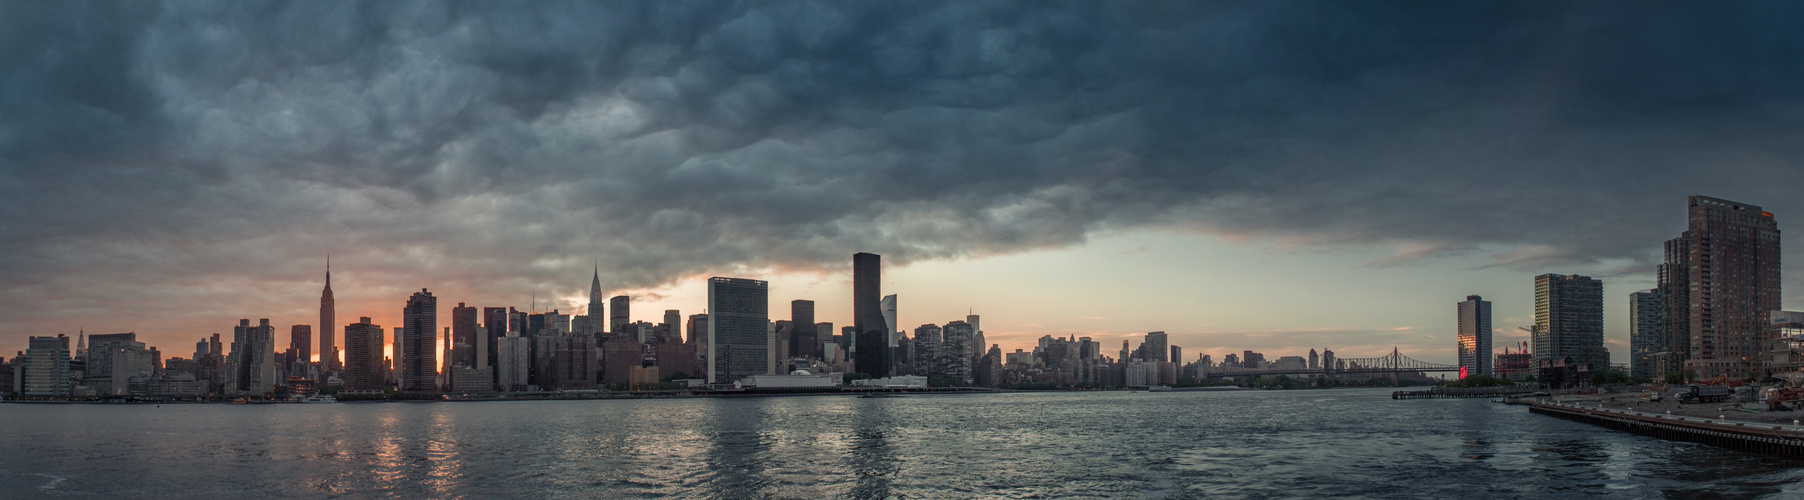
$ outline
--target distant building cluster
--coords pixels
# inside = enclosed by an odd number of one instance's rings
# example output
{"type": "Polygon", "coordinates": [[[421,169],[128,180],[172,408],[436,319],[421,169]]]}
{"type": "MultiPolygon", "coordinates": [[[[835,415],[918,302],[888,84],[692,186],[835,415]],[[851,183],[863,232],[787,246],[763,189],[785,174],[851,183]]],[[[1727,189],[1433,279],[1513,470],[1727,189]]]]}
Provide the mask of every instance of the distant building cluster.
{"type": "MultiPolygon", "coordinates": [[[[790,319],[771,322],[767,282],[721,276],[707,279],[707,313],[684,316],[677,310],[664,310],[660,324],[631,320],[629,296],[603,297],[598,270],[592,277],[589,301],[582,314],[458,304],[451,308],[450,325],[439,326],[439,298],[424,288],[406,299],[399,328],[376,325],[367,316],[343,326],[292,325],[288,346],[279,348],[270,320],[240,319],[228,339],[216,334],[199,340],[192,358],[170,357],[138,341],[135,333],[76,336],[29,337],[28,348],[10,360],[0,359],[0,390],[31,398],[194,397],[278,397],[330,392],[342,395],[407,393],[456,394],[704,387],[833,387],[855,378],[858,385],[951,386],[996,385],[1000,379],[1001,349],[986,345],[976,314],[941,325],[923,325],[912,339],[896,327],[897,295],[881,295],[880,256],[862,253],[854,255],[854,324],[836,332],[832,323],[816,323],[813,300],[792,301],[790,319]]],[[[332,325],[336,316],[329,263],[319,305],[321,325],[332,325]]]]}

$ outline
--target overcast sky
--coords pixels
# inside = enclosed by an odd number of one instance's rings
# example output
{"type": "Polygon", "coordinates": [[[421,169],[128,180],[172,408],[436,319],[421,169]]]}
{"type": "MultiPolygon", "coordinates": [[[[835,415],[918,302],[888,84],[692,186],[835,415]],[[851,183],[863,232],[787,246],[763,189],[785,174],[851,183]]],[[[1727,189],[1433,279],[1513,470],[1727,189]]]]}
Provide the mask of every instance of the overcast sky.
{"type": "MultiPolygon", "coordinates": [[[[884,255],[886,293],[900,293],[902,326],[947,322],[975,309],[990,340],[1012,351],[1045,334],[1093,336],[1107,344],[1162,329],[1188,354],[1265,350],[1269,358],[1323,346],[1347,357],[1386,354],[1393,345],[1420,359],[1453,362],[1454,303],[1473,293],[1495,301],[1500,347],[1532,320],[1532,275],[1548,272],[1590,274],[1606,281],[1606,322],[1615,361],[1626,361],[1626,293],[1650,287],[1661,242],[1683,231],[1685,196],[1703,194],[1764,206],[1788,233],[1804,215],[1804,6],[1794,2],[753,2],[0,2],[0,341],[8,358],[33,334],[134,331],[170,356],[188,356],[197,337],[229,330],[238,318],[271,318],[286,346],[288,325],[314,323],[326,254],[332,254],[340,324],[366,315],[393,327],[410,291],[432,288],[447,320],[452,304],[577,309],[596,264],[608,293],[639,296],[634,318],[657,322],[666,308],[701,312],[707,275],[770,279],[774,320],[788,318],[788,299],[817,299],[820,321],[850,321],[850,254],[863,250],[884,255]]],[[[1803,262],[1799,244],[1787,244],[1786,262],[1803,262]]]]}

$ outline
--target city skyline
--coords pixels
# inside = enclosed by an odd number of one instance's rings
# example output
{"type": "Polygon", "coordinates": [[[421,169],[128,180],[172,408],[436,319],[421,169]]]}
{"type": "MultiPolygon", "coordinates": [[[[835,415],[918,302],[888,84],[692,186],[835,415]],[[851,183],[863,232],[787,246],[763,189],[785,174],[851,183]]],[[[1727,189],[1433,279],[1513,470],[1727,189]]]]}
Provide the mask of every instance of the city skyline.
{"type": "Polygon", "coordinates": [[[357,317],[402,326],[393,300],[423,287],[468,304],[527,306],[535,293],[564,312],[581,310],[588,275],[644,312],[700,309],[708,276],[742,276],[771,283],[771,303],[816,299],[821,321],[851,326],[846,255],[864,251],[885,256],[884,291],[901,295],[900,329],[978,308],[990,340],[1012,351],[1045,334],[1132,337],[1163,330],[1190,355],[1335,346],[1349,355],[1378,355],[1393,346],[1424,359],[1451,361],[1455,331],[1444,304],[1474,294],[1494,302],[1497,346],[1527,339],[1514,328],[1532,323],[1531,276],[1557,272],[1603,280],[1605,345],[1616,363],[1628,359],[1628,293],[1653,288],[1663,243],[1686,228],[1677,202],[1694,193],[1758,205],[1776,214],[1781,231],[1804,209],[1785,189],[1803,178],[1787,109],[1803,99],[1789,42],[1801,36],[1761,6],[1457,5],[1409,8],[1378,4],[913,3],[908,5],[652,3],[489,5],[462,11],[439,4],[378,5],[365,10],[301,3],[271,5],[268,16],[238,5],[138,3],[81,7],[24,3],[0,6],[22,57],[0,59],[8,78],[0,103],[0,221],[0,339],[20,346],[32,335],[136,331],[147,344],[178,346],[249,317],[309,326],[322,344],[357,317]],[[337,325],[317,325],[320,263],[329,253],[336,262],[337,325]]]}
{"type": "MultiPolygon", "coordinates": [[[[1427,328],[1407,327],[1393,329],[1398,335],[1398,341],[1388,344],[1378,343],[1362,344],[1335,344],[1333,335],[1318,336],[1327,340],[1322,343],[1287,344],[1279,345],[1268,343],[1252,342],[1194,347],[1173,340],[1172,345],[1185,346],[1193,361],[1199,355],[1211,355],[1218,359],[1227,354],[1239,353],[1244,349],[1287,353],[1322,347],[1343,349],[1343,355],[1352,356],[1381,355],[1393,349],[1427,359],[1439,361],[1445,358],[1455,363],[1459,362],[1457,349],[1447,349],[1446,345],[1425,341],[1427,339],[1455,341],[1458,336],[1456,325],[1448,325],[1445,332],[1435,332],[1432,326],[1427,328]]],[[[1102,338],[1119,338],[1136,339],[1144,337],[1148,332],[1105,328],[1090,330],[1071,329],[1053,330],[1032,330],[1028,332],[1004,332],[999,336],[986,328],[985,333],[992,336],[989,343],[1000,344],[1004,352],[1020,348],[1031,348],[1040,336],[1050,335],[1056,337],[1075,335],[1102,338]]],[[[592,270],[590,287],[581,296],[580,303],[574,303],[579,295],[574,291],[563,294],[552,294],[558,298],[547,298],[537,294],[529,295],[525,301],[527,308],[520,308],[521,313],[527,312],[535,303],[539,312],[558,310],[570,316],[587,311],[589,293],[607,289],[600,286],[599,270],[592,270]]],[[[617,304],[639,302],[647,313],[658,317],[631,317],[629,321],[659,320],[664,318],[667,311],[663,306],[672,306],[685,315],[702,311],[700,306],[693,311],[685,307],[691,303],[680,301],[686,296],[682,293],[653,293],[652,297],[658,301],[642,301],[641,296],[629,295],[615,295],[610,301],[617,304]]],[[[1517,326],[1533,327],[1533,281],[1522,286],[1513,288],[1515,292],[1528,294],[1527,300],[1523,301],[1529,310],[1521,325],[1513,324],[1495,326],[1492,331],[1494,337],[1500,339],[1509,337],[1509,341],[1499,345],[1506,345],[1531,340],[1531,336],[1517,330],[1517,326]]],[[[807,290],[819,290],[827,289],[826,294],[843,294],[850,291],[854,273],[850,265],[841,277],[824,271],[812,276],[814,280],[808,282],[807,290]],[[842,280],[845,288],[836,292],[828,289],[842,280]]],[[[1322,332],[1318,330],[1305,329],[1290,332],[1276,331],[1231,332],[1173,332],[1187,334],[1174,337],[1180,339],[1191,339],[1212,335],[1224,335],[1231,339],[1243,334],[1252,339],[1267,337],[1274,333],[1297,333],[1305,336],[1322,332]]],[[[1626,334],[1617,339],[1607,335],[1605,341],[1610,350],[1609,354],[1614,363],[1625,364],[1629,361],[1630,344],[1626,334]]],[[[337,307],[330,282],[333,278],[328,270],[323,277],[325,289],[319,300],[319,307],[305,314],[323,317],[327,312],[324,308],[330,303],[334,309],[343,309],[337,307]]],[[[1631,314],[1627,311],[1615,311],[1610,308],[1618,298],[1611,296],[1621,285],[1613,286],[1609,281],[1605,281],[1605,317],[1623,316],[1623,323],[1630,323],[1631,314]]],[[[373,323],[397,325],[404,323],[401,314],[385,315],[379,312],[372,312],[368,317],[377,318],[373,323]]],[[[782,287],[772,282],[769,287],[773,292],[771,318],[781,317],[780,305],[774,292],[782,287]]],[[[923,319],[930,323],[963,317],[957,312],[941,305],[940,310],[948,310],[952,313],[936,318],[930,317],[923,319]]],[[[154,332],[125,329],[104,330],[96,329],[93,331],[130,331],[150,339],[166,337],[171,335],[158,335],[154,332]]],[[[272,319],[270,324],[285,331],[290,326],[318,326],[301,323],[289,323],[272,319]]],[[[822,321],[823,324],[838,324],[851,326],[851,307],[845,306],[846,311],[836,311],[848,318],[845,322],[822,321]]],[[[387,340],[383,352],[393,354],[395,344],[400,338],[391,336],[387,340]]],[[[442,353],[448,348],[434,335],[425,341],[434,342],[436,352],[442,353]]],[[[436,314],[444,324],[450,324],[450,311],[436,314]]],[[[1610,332],[1630,325],[1615,325],[1606,320],[1606,327],[1610,332]]],[[[898,328],[905,331],[913,327],[906,327],[912,319],[902,319],[898,328]]],[[[376,311],[393,310],[392,306],[365,307],[376,311]]],[[[237,319],[251,318],[264,319],[263,315],[247,314],[237,319]]],[[[288,336],[276,339],[277,344],[288,345],[288,336]]],[[[706,304],[705,284],[701,294],[701,306],[706,304]]],[[[337,314],[338,317],[358,317],[366,314],[337,314]]],[[[357,323],[353,322],[337,325],[338,330],[357,323]]],[[[823,312],[822,318],[833,318],[833,312],[823,312]]],[[[180,345],[184,339],[177,339],[167,344],[180,345]]],[[[518,304],[501,304],[500,307],[518,307],[518,304]]],[[[621,308],[608,308],[607,313],[612,314],[621,308]]],[[[609,318],[608,323],[620,321],[624,318],[609,318]]],[[[321,360],[320,353],[315,352],[312,359],[321,360]]],[[[830,297],[822,303],[837,304],[830,297]]],[[[1488,288],[1510,290],[1509,286],[1488,288]]],[[[63,334],[67,332],[50,332],[45,335],[63,334]]],[[[680,284],[669,288],[680,289],[684,288],[680,284]]],[[[213,334],[219,332],[205,332],[201,335],[213,334]]],[[[157,342],[146,342],[154,345],[163,345],[157,342]]],[[[1523,316],[1517,314],[1512,321],[1523,316]]],[[[1537,278],[1529,275],[1528,279],[1533,280],[1537,278]]],[[[94,323],[84,320],[83,324],[94,323]]],[[[1507,297],[1503,302],[1511,302],[1507,297]]],[[[800,298],[796,300],[815,300],[800,298]]],[[[706,278],[697,278],[705,282],[706,278]]],[[[608,292],[604,295],[618,292],[608,292]]]]}

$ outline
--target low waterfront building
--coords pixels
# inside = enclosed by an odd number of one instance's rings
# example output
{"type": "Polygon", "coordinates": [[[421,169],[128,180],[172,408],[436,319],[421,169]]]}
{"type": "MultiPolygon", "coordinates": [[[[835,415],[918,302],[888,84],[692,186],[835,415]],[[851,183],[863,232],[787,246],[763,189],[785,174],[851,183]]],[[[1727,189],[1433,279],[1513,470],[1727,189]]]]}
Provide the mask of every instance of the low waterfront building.
{"type": "Polygon", "coordinates": [[[1552,359],[1545,359],[1537,361],[1537,380],[1540,387],[1546,389],[1564,389],[1586,387],[1590,385],[1590,377],[1594,367],[1590,364],[1577,362],[1571,356],[1552,359]]]}
{"type": "Polygon", "coordinates": [[[1766,364],[1770,374],[1794,372],[1804,368],[1804,312],[1784,311],[1770,311],[1766,335],[1768,342],[1765,352],[1769,358],[1766,364]]]}
{"type": "Polygon", "coordinates": [[[798,371],[788,375],[773,375],[765,374],[746,376],[740,385],[744,387],[769,388],[797,388],[834,387],[839,385],[842,381],[827,375],[813,375],[803,371],[798,371]]]}
{"type": "Polygon", "coordinates": [[[654,365],[642,365],[629,368],[629,376],[627,384],[630,388],[641,388],[657,385],[660,381],[660,371],[658,366],[654,365]]]}
{"type": "Polygon", "coordinates": [[[194,374],[186,372],[167,372],[145,377],[131,377],[132,395],[183,397],[195,397],[206,393],[205,381],[199,380],[194,374]]]}
{"type": "Polygon", "coordinates": [[[1511,352],[1506,348],[1504,353],[1496,355],[1493,367],[1495,376],[1499,378],[1519,381],[1523,381],[1534,375],[1536,369],[1532,354],[1524,352],[1511,352]]]}
{"type": "Polygon", "coordinates": [[[912,375],[895,376],[872,379],[863,379],[851,381],[854,386],[867,387],[902,388],[924,388],[928,387],[928,380],[926,376],[912,375]]]}

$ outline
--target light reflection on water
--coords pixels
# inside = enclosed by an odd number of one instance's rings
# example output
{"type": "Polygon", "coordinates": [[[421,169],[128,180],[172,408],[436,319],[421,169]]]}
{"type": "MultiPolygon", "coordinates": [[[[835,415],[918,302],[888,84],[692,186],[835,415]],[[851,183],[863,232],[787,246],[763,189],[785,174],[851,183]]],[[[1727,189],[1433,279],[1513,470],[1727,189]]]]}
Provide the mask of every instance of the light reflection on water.
{"type": "Polygon", "coordinates": [[[0,405],[0,497],[31,495],[293,497],[591,497],[812,498],[1079,497],[1138,498],[1366,496],[1379,497],[1748,497],[1798,494],[1797,461],[1635,436],[1542,416],[1480,400],[1391,401],[1382,390],[1215,393],[1050,393],[922,396],[888,399],[809,397],[654,400],[302,405],[0,405]]]}

